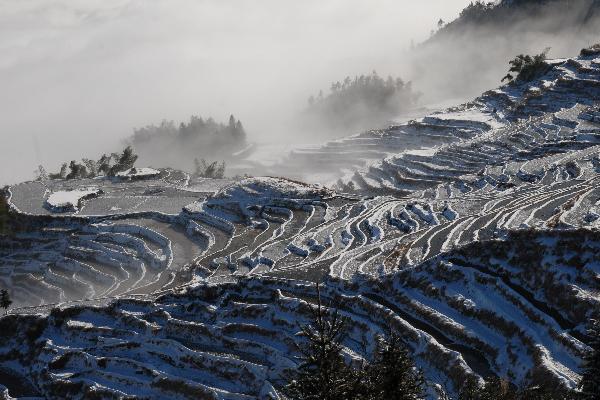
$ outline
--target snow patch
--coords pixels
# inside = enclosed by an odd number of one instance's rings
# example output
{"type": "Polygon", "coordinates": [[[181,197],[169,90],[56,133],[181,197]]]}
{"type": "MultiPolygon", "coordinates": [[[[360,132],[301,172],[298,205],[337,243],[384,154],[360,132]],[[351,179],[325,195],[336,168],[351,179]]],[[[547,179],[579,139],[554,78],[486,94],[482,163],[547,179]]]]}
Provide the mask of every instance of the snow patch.
{"type": "Polygon", "coordinates": [[[88,188],[83,188],[67,191],[59,191],[51,193],[49,197],[46,200],[46,205],[52,212],[61,212],[78,211],[85,199],[96,197],[102,193],[102,190],[96,187],[92,187],[88,188]]]}

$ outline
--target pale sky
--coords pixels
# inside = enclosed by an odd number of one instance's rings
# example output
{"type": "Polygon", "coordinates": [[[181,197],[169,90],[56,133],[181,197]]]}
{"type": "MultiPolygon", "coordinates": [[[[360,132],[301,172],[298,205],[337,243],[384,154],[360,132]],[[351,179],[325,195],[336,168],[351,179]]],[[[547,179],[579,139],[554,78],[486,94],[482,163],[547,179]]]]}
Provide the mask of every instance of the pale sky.
{"type": "Polygon", "coordinates": [[[0,0],[0,185],[33,178],[33,170],[41,163],[49,170],[56,170],[62,161],[84,157],[97,158],[102,152],[118,150],[122,139],[131,134],[133,128],[167,119],[182,121],[194,114],[225,121],[231,112],[244,122],[250,138],[285,137],[285,132],[277,132],[273,121],[303,105],[309,95],[348,75],[367,73],[375,69],[381,74],[403,75],[403,54],[413,39],[416,43],[427,38],[439,19],[452,20],[470,0],[155,0],[67,0],[0,0]]]}

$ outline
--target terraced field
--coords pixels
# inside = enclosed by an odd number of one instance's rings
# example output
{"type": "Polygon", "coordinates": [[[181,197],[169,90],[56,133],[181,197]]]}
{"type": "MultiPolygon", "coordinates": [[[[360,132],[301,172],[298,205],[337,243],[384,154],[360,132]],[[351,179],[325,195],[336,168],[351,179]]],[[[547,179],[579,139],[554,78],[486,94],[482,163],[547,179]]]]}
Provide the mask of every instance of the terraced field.
{"type": "Polygon", "coordinates": [[[151,179],[133,182],[99,180],[30,182],[11,187],[9,201],[16,219],[16,235],[0,244],[0,287],[8,287],[15,302],[11,315],[0,320],[0,370],[19,376],[28,384],[7,389],[52,398],[96,396],[107,398],[131,395],[152,398],[278,398],[285,371],[297,364],[298,324],[309,320],[309,304],[316,302],[315,281],[323,282],[323,297],[354,323],[343,348],[349,362],[358,363],[372,352],[376,336],[389,326],[401,333],[432,386],[439,383],[452,395],[468,376],[487,378],[495,374],[518,384],[535,382],[572,387],[578,383],[579,362],[586,349],[585,322],[600,315],[600,235],[600,54],[553,62],[553,68],[537,82],[492,90],[470,103],[380,131],[374,131],[291,155],[280,170],[284,173],[308,162],[337,176],[331,188],[279,178],[247,178],[234,181],[193,181],[184,173],[168,170],[151,179]],[[93,198],[81,199],[73,210],[61,212],[44,206],[50,194],[91,187],[99,190],[93,198]]]}

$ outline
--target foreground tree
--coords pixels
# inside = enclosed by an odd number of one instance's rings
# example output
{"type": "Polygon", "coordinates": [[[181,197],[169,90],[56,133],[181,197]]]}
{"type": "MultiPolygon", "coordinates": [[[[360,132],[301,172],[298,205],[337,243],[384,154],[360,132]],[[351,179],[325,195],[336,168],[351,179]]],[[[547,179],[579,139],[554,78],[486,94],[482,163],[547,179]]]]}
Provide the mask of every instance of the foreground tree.
{"type": "Polygon", "coordinates": [[[318,303],[316,307],[311,307],[312,323],[301,327],[301,335],[307,339],[307,343],[299,347],[302,357],[300,366],[292,375],[292,379],[286,388],[286,393],[291,399],[306,400],[324,400],[351,399],[358,398],[357,381],[357,376],[351,368],[345,364],[342,353],[342,341],[347,334],[346,322],[336,309],[330,313],[322,306],[319,285],[317,284],[318,303]]]}
{"type": "Polygon", "coordinates": [[[9,307],[12,303],[12,299],[11,301],[8,291],[6,289],[2,289],[0,292],[0,307],[4,309],[6,314],[9,307]]]}
{"type": "Polygon", "coordinates": [[[600,320],[591,320],[588,334],[590,337],[590,343],[591,351],[584,357],[584,361],[582,367],[582,379],[579,385],[583,399],[588,400],[600,400],[600,320]]]}
{"type": "Polygon", "coordinates": [[[368,378],[369,394],[369,399],[410,400],[421,399],[425,397],[424,389],[425,381],[422,372],[415,367],[412,359],[405,345],[399,336],[392,332],[387,338],[379,338],[377,347],[374,358],[371,364],[367,367],[366,372],[368,378]]]}
{"type": "Polygon", "coordinates": [[[339,313],[337,309],[332,311],[322,306],[319,286],[317,284],[317,307],[311,307],[312,320],[310,324],[301,327],[301,334],[308,341],[299,347],[302,363],[290,376],[291,380],[286,389],[286,395],[292,399],[307,400],[325,399],[330,400],[381,400],[415,400],[424,398],[424,380],[422,372],[416,369],[407,349],[399,336],[395,334],[378,338],[378,342],[372,362],[365,365],[361,368],[353,368],[345,363],[342,351],[342,342],[348,333],[346,320],[339,313]]]}

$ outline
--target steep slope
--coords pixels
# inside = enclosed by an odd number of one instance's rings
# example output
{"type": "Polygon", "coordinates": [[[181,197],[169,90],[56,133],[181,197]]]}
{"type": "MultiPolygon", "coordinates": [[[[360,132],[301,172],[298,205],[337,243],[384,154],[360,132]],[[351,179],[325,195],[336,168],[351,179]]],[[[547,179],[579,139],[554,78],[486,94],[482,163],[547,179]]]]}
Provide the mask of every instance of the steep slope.
{"type": "Polygon", "coordinates": [[[512,0],[496,2],[474,2],[463,10],[457,19],[444,25],[428,40],[411,52],[412,67],[406,74],[425,95],[425,100],[437,101],[441,98],[453,99],[458,98],[468,99],[497,84],[508,68],[508,62],[518,54],[538,54],[550,45],[550,56],[554,57],[566,54],[574,54],[582,48],[597,42],[600,34],[600,3],[596,0],[512,0]]]}

